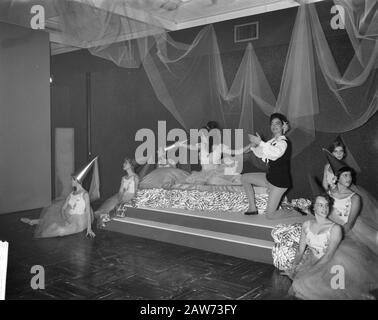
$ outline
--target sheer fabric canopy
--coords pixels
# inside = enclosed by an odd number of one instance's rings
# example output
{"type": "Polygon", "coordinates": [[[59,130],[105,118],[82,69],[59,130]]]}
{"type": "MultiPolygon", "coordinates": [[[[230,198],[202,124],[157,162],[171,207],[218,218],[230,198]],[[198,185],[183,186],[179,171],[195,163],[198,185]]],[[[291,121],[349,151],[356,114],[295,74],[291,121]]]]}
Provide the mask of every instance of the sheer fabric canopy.
{"type": "MultiPolygon", "coordinates": [[[[58,21],[65,43],[88,49],[92,54],[112,61],[120,67],[131,68],[143,67],[159,100],[185,129],[200,128],[209,120],[218,121],[223,128],[241,128],[250,133],[261,129],[262,117],[277,111],[284,113],[289,119],[292,129],[289,135],[294,145],[294,157],[313,142],[316,131],[339,133],[350,131],[365,124],[377,110],[378,5],[376,0],[333,0],[334,4],[343,7],[345,14],[344,25],[355,54],[344,71],[340,70],[333,55],[318,16],[316,5],[302,0],[299,6],[287,54],[279,92],[275,97],[251,42],[247,46],[243,57],[230,85],[226,81],[216,33],[211,25],[203,27],[191,44],[176,42],[164,27],[161,18],[161,11],[173,21],[185,12],[185,2],[177,0],[164,1],[140,0],[105,1],[95,0],[56,0],[40,2],[48,8],[49,15],[58,21]]],[[[2,18],[14,15],[26,1],[13,0],[8,2],[7,10],[3,11],[2,18]]],[[[210,6],[222,5],[222,0],[208,2],[210,6]]],[[[265,127],[269,124],[266,117],[265,127]]]]}

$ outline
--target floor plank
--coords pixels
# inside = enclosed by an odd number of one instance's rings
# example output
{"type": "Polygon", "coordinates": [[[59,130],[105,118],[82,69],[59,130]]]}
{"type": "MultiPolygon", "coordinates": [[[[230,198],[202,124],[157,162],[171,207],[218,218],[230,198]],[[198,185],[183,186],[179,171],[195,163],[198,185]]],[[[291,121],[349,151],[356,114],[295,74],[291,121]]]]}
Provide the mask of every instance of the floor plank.
{"type": "Polygon", "coordinates": [[[86,238],[84,233],[59,238],[41,239],[33,239],[33,228],[18,221],[22,217],[38,218],[39,213],[38,209],[28,212],[0,215],[0,240],[10,242],[6,299],[97,299],[101,300],[138,299],[211,299],[217,300],[242,299],[288,299],[287,293],[290,283],[287,278],[279,275],[271,265],[236,258],[176,245],[154,241],[102,230],[95,230],[96,235],[94,239],[86,238]],[[33,290],[30,284],[33,275],[30,271],[33,265],[40,265],[44,267],[46,280],[45,289],[33,290]]]}

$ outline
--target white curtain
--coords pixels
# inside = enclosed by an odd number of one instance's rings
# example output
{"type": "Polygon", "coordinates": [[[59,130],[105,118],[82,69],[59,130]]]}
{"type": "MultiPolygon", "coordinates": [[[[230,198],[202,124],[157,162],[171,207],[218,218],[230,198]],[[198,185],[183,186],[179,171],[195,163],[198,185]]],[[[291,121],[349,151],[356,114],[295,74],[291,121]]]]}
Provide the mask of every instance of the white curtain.
{"type": "MultiPolygon", "coordinates": [[[[159,10],[168,10],[169,18],[173,20],[184,14],[186,7],[178,0],[172,8],[166,2],[145,0],[103,1],[85,0],[79,2],[68,0],[52,0],[49,10],[59,16],[65,42],[87,48],[92,54],[112,61],[120,67],[130,68],[143,67],[159,100],[185,129],[202,127],[209,120],[217,121],[225,128],[241,128],[248,132],[261,131],[262,123],[267,127],[269,114],[275,111],[283,112],[290,121],[292,128],[290,135],[294,148],[294,156],[300,153],[313,142],[316,131],[340,133],[355,129],[367,122],[377,110],[377,105],[378,5],[376,0],[334,0],[334,4],[343,7],[345,14],[345,25],[354,55],[344,71],[340,71],[318,17],[317,4],[307,4],[306,0],[301,0],[287,54],[279,92],[275,98],[251,42],[247,47],[232,82],[228,87],[224,74],[222,58],[219,48],[216,34],[212,26],[203,27],[190,45],[175,41],[163,27],[158,17],[159,10]],[[138,39],[127,40],[134,37],[138,39]]],[[[11,14],[16,5],[10,5],[6,13],[11,14]]],[[[209,5],[217,6],[217,2],[209,2],[209,5]]]]}

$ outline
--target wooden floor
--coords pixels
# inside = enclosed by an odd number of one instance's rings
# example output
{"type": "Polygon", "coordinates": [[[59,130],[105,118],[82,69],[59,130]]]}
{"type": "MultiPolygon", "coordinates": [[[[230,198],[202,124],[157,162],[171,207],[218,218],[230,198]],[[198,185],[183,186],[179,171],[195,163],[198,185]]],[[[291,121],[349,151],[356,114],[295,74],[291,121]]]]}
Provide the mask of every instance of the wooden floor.
{"type": "Polygon", "coordinates": [[[286,295],[291,281],[286,277],[280,276],[272,265],[265,264],[184,247],[96,229],[96,237],[92,239],[85,238],[85,233],[59,238],[34,240],[33,235],[34,228],[19,222],[20,217],[38,218],[39,210],[27,212],[0,215],[0,240],[10,242],[8,268],[6,299],[213,299],[291,299],[286,295]],[[43,266],[45,270],[45,290],[32,290],[30,282],[34,275],[30,272],[33,265],[43,266]]]}

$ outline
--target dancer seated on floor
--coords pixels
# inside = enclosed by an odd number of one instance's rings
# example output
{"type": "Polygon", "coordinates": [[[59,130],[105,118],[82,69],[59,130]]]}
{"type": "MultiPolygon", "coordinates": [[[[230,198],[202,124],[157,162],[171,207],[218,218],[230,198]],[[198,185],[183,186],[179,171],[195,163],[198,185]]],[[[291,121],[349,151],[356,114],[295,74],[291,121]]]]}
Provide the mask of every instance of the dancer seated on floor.
{"type": "Polygon", "coordinates": [[[42,238],[64,236],[82,232],[86,229],[88,237],[95,237],[95,233],[92,231],[93,213],[90,203],[90,198],[88,192],[83,188],[82,183],[94,163],[97,177],[98,180],[97,157],[76,174],[72,175],[72,192],[64,199],[57,199],[49,206],[43,209],[39,219],[34,219],[22,218],[21,221],[32,225],[37,225],[34,236],[37,238],[42,238]]]}
{"type": "MultiPolygon", "coordinates": [[[[352,168],[345,166],[341,166],[336,172],[337,165],[333,159],[329,159],[332,167],[336,174],[335,186],[332,190],[328,190],[328,194],[331,196],[333,203],[332,209],[329,214],[328,219],[342,227],[344,234],[348,233],[354,226],[361,210],[361,205],[360,196],[358,195],[350,189],[353,179],[354,171],[352,168]]],[[[277,241],[273,253],[274,261],[277,261],[276,267],[280,268],[281,264],[289,268],[293,262],[290,258],[294,246],[293,243],[298,243],[298,230],[300,227],[297,223],[290,225],[280,224],[275,227],[272,232],[273,234],[278,236],[281,240],[277,241]]]]}
{"type": "Polygon", "coordinates": [[[134,198],[135,198],[138,189],[139,183],[139,179],[138,175],[134,171],[133,162],[131,159],[125,158],[123,164],[123,170],[126,171],[126,175],[122,177],[120,187],[118,192],[104,202],[95,212],[95,216],[102,222],[107,221],[111,218],[116,214],[115,210],[113,211],[118,205],[128,202],[134,198]]]}
{"type": "Polygon", "coordinates": [[[349,167],[343,167],[338,170],[336,175],[337,179],[337,184],[335,188],[329,191],[330,196],[334,199],[334,207],[329,218],[336,223],[340,224],[343,228],[345,234],[352,235],[357,238],[378,255],[378,204],[374,197],[362,188],[360,186],[352,185],[352,181],[354,180],[355,173],[353,169],[349,167]],[[353,186],[353,191],[351,188],[353,186]]]}
{"type": "MultiPolygon", "coordinates": [[[[324,166],[323,181],[322,183],[324,190],[333,189],[336,185],[336,177],[331,167],[330,163],[328,163],[324,166]]],[[[332,154],[336,159],[341,160],[345,157],[345,147],[343,143],[339,140],[335,140],[331,145],[329,149],[332,154]]]]}
{"type": "Polygon", "coordinates": [[[269,197],[267,206],[266,215],[267,219],[273,219],[297,216],[302,215],[294,210],[285,209],[277,210],[284,194],[292,185],[290,171],[291,143],[284,135],[288,130],[288,122],[285,116],[279,113],[275,113],[270,116],[270,126],[273,138],[265,143],[258,134],[254,135],[249,135],[252,146],[251,149],[256,157],[260,158],[268,164],[268,173],[246,173],[242,174],[241,180],[249,201],[249,210],[244,214],[249,215],[258,214],[256,207],[254,190],[252,186],[266,187],[269,193],[269,197]]]}
{"type": "Polygon", "coordinates": [[[201,166],[201,171],[193,171],[186,179],[184,183],[204,185],[241,185],[240,174],[236,172],[237,162],[232,156],[242,154],[249,151],[250,145],[237,150],[232,150],[226,145],[221,143],[221,134],[220,129],[216,128],[211,129],[210,134],[207,127],[205,127],[200,130],[200,142],[193,145],[189,145],[185,143],[178,143],[177,146],[181,147],[185,147],[191,150],[199,151],[200,162],[201,166]],[[222,159],[222,155],[226,155],[223,160],[222,159]],[[213,138],[212,143],[210,138],[213,138]]]}
{"type": "Polygon", "coordinates": [[[342,167],[337,171],[336,176],[336,184],[334,188],[328,191],[330,195],[334,200],[334,205],[330,215],[329,219],[343,227],[345,233],[349,232],[353,227],[356,220],[360,212],[361,206],[361,201],[360,196],[351,190],[350,187],[352,184],[354,174],[355,174],[353,169],[349,167],[342,167]]]}
{"type": "Polygon", "coordinates": [[[336,173],[335,177],[332,181],[336,181],[335,186],[329,190],[330,195],[335,199],[336,209],[332,211],[331,218],[337,223],[341,224],[346,232],[351,231],[373,251],[378,252],[378,202],[376,198],[359,185],[355,183],[355,171],[342,160],[335,157],[324,149],[331,171],[336,173]],[[343,207],[348,208],[343,210],[343,207]]]}
{"type": "MultiPolygon", "coordinates": [[[[331,170],[336,173],[334,180],[333,178],[334,187],[327,191],[334,200],[334,204],[329,219],[343,227],[344,234],[352,234],[368,247],[378,255],[378,201],[368,192],[360,186],[353,184],[355,175],[354,170],[346,165],[343,161],[339,160],[327,151],[326,154],[331,170]]],[[[272,231],[272,235],[276,242],[272,251],[274,264],[277,268],[283,270],[289,268],[293,262],[293,254],[298,244],[300,232],[300,223],[289,225],[281,224],[276,226],[272,231]]]]}
{"type": "Polygon", "coordinates": [[[313,206],[315,221],[310,220],[303,223],[299,246],[292,268],[282,273],[290,277],[293,281],[290,292],[300,299],[370,299],[375,298],[369,293],[378,287],[378,255],[372,251],[350,232],[343,238],[343,228],[329,219],[330,208],[333,201],[328,195],[324,194],[316,197],[313,206]],[[304,255],[307,246],[310,250],[304,255]]]}
{"type": "MultiPolygon", "coordinates": [[[[336,167],[339,168],[342,166],[347,166],[347,164],[343,161],[346,156],[346,147],[340,137],[337,137],[332,143],[329,148],[330,152],[335,159],[341,164],[336,167]]],[[[329,160],[324,167],[322,185],[324,190],[333,189],[336,185],[337,178],[336,178],[335,174],[329,160]]],[[[350,188],[354,191],[356,190],[356,187],[352,184],[350,188]]],[[[329,159],[329,154],[327,154],[327,158],[329,159]]]]}

